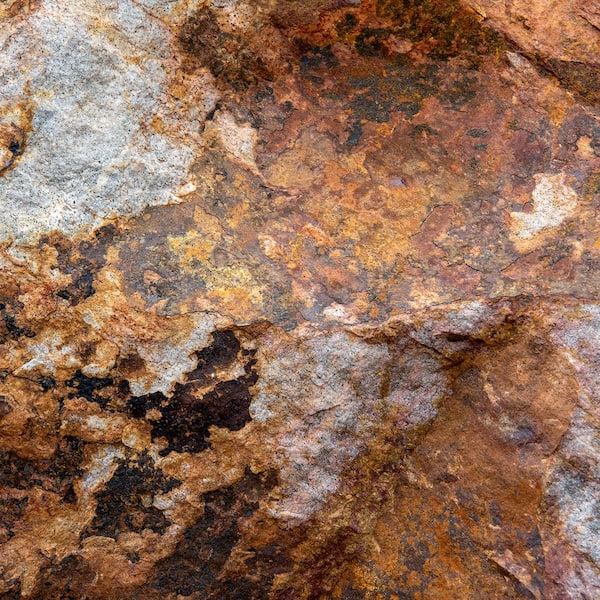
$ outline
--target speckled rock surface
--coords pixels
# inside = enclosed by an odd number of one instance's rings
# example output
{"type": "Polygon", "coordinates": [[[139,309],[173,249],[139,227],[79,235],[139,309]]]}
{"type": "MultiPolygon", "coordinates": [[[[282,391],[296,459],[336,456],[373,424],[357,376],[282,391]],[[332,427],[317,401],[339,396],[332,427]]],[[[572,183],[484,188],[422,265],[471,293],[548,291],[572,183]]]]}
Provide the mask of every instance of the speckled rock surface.
{"type": "Polygon", "coordinates": [[[0,7],[0,599],[297,600],[596,599],[600,594],[600,7],[596,1],[270,0],[163,1],[145,0],[7,0],[0,7]]]}

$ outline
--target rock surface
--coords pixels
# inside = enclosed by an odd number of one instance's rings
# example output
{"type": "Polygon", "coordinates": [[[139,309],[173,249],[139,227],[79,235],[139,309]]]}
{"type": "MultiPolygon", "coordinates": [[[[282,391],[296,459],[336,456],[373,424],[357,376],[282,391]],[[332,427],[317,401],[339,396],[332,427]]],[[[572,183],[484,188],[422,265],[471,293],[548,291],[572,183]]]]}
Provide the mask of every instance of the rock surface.
{"type": "Polygon", "coordinates": [[[0,598],[53,599],[478,599],[592,599],[600,597],[600,6],[594,1],[282,0],[109,0],[6,0],[0,11],[0,598]]]}

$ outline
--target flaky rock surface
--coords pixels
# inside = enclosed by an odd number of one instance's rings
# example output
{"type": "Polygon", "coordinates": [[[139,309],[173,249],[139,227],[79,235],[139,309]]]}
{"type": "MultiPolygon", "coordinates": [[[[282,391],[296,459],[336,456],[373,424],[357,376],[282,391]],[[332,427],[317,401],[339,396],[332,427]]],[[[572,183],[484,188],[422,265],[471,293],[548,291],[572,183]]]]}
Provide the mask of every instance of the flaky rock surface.
{"type": "Polygon", "coordinates": [[[592,599],[600,597],[600,10],[598,1],[270,0],[110,0],[10,0],[0,3],[0,596],[10,599],[444,599],[592,599]]]}

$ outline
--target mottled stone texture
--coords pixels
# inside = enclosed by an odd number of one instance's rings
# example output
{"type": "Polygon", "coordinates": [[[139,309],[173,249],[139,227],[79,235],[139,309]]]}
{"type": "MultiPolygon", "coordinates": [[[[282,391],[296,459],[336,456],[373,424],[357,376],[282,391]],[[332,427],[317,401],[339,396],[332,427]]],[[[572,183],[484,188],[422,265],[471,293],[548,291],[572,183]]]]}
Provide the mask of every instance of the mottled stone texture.
{"type": "Polygon", "coordinates": [[[600,597],[600,3],[595,0],[110,0],[3,0],[0,14],[0,598],[48,600],[223,600],[466,600],[511,599],[594,600],[600,597]]]}

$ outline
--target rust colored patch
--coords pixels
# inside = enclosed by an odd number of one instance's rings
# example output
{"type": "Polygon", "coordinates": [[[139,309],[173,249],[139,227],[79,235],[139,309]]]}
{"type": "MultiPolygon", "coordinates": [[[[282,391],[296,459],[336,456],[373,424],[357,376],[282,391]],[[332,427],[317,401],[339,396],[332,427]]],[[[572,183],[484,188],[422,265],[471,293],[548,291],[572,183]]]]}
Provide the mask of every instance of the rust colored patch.
{"type": "MultiPolygon", "coordinates": [[[[562,598],[574,584],[570,569],[591,564],[557,522],[563,508],[543,490],[572,422],[573,410],[593,414],[589,380],[595,372],[592,326],[600,282],[600,239],[598,235],[600,152],[596,68],[575,47],[543,54],[538,57],[487,3],[399,0],[260,2],[250,5],[243,0],[188,12],[181,7],[147,13],[173,26],[164,110],[145,125],[151,130],[185,138],[195,160],[173,202],[70,239],[55,231],[28,249],[5,243],[0,253],[0,596],[10,598],[194,598],[389,600],[427,598],[562,598]],[[511,218],[538,211],[547,225],[528,247],[511,236],[511,218]],[[562,220],[553,215],[567,186],[573,211],[562,220]],[[565,181],[557,189],[536,189],[536,181],[565,181]],[[582,327],[558,340],[561,322],[582,327]],[[188,130],[177,117],[194,115],[188,130]]],[[[30,112],[18,109],[0,128],[0,171],[8,171],[26,150],[30,112]]],[[[596,463],[572,460],[581,489],[596,463]]],[[[531,3],[531,31],[539,32],[538,3],[531,3]]]]}
{"type": "Polygon", "coordinates": [[[261,55],[254,52],[243,37],[225,31],[218,25],[215,12],[209,8],[203,8],[194,13],[187,21],[180,31],[179,40],[181,46],[191,59],[210,69],[212,74],[227,87],[231,87],[237,91],[242,91],[255,84],[262,79],[271,80],[273,75],[261,55]]]}
{"type": "Polygon", "coordinates": [[[570,367],[526,317],[513,317],[485,340],[449,335],[447,340],[464,348],[451,356],[448,374],[453,389],[439,409],[439,414],[430,427],[405,435],[384,426],[372,448],[345,473],[345,486],[319,518],[329,522],[328,534],[318,527],[308,531],[301,566],[283,581],[277,598],[441,598],[450,597],[475,599],[480,597],[545,598],[545,585],[554,585],[546,570],[538,517],[541,505],[546,461],[553,453],[568,427],[577,399],[577,387],[570,367]]]}
{"type": "Polygon", "coordinates": [[[24,18],[26,18],[31,12],[37,8],[39,4],[39,0],[4,0],[0,5],[0,19],[12,19],[18,16],[24,18]]]}
{"type": "MultiPolygon", "coordinates": [[[[25,151],[28,136],[31,130],[34,108],[28,103],[24,102],[18,105],[8,107],[4,106],[2,112],[2,117],[0,120],[0,176],[2,176],[16,165],[18,161],[25,151]]],[[[18,4],[27,4],[13,2],[8,9],[3,9],[0,5],[0,19],[3,19],[2,10],[12,10],[18,4]]]]}

